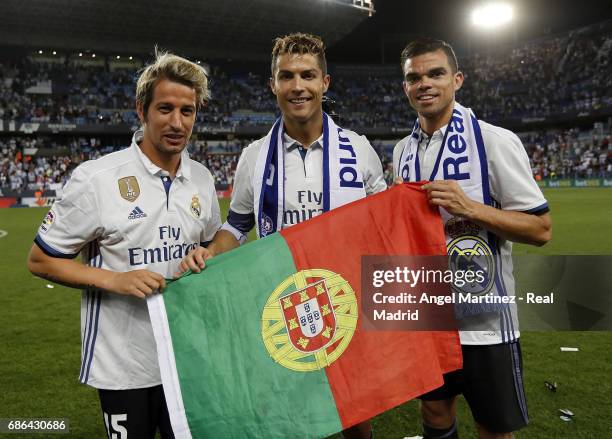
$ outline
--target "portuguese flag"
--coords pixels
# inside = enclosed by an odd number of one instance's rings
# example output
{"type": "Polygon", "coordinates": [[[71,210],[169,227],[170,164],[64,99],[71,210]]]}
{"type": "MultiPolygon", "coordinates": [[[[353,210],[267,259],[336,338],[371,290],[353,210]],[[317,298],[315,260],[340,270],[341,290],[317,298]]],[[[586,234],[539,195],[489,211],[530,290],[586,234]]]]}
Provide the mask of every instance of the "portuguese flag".
{"type": "Polygon", "coordinates": [[[361,255],[446,255],[443,227],[437,210],[430,208],[418,185],[404,184],[340,208],[209,260],[203,273],[187,275],[170,284],[164,294],[155,296],[148,302],[157,343],[163,382],[174,432],[179,437],[241,438],[325,437],[392,408],[442,384],[442,373],[462,367],[459,340],[457,332],[385,332],[360,330],[361,255]]]}

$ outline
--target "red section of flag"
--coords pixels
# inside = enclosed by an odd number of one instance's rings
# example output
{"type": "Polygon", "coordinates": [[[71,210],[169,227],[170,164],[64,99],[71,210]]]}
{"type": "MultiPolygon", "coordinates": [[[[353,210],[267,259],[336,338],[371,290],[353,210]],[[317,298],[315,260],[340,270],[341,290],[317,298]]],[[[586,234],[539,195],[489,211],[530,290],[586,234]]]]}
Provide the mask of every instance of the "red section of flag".
{"type": "MultiPolygon", "coordinates": [[[[419,184],[402,184],[384,192],[336,209],[331,212],[285,230],[281,231],[292,253],[297,270],[324,268],[340,274],[351,284],[360,300],[361,290],[361,255],[446,255],[446,250],[443,224],[437,209],[430,207],[419,184]]],[[[359,324],[347,349],[336,362],[327,367],[326,371],[342,423],[345,428],[367,419],[440,386],[442,382],[442,373],[461,368],[462,362],[458,332],[362,331],[359,324]]]]}
{"type": "Polygon", "coordinates": [[[314,352],[329,344],[335,334],[336,322],[325,281],[321,280],[313,283],[304,288],[284,297],[279,300],[279,305],[282,309],[289,339],[294,347],[301,352],[314,352]]]}

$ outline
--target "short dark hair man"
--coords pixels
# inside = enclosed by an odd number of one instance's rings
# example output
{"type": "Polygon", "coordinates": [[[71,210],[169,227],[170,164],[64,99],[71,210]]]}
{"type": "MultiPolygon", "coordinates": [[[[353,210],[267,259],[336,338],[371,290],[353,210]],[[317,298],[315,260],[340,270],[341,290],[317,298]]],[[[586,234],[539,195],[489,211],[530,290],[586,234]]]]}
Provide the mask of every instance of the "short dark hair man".
{"type": "MultiPolygon", "coordinates": [[[[325,58],[325,46],[320,38],[310,34],[296,33],[276,39],[272,54],[270,86],[282,114],[267,136],[252,143],[244,149],[237,167],[228,220],[207,249],[195,249],[182,264],[182,269],[200,272],[206,258],[235,247],[246,240],[246,235],[255,225],[258,236],[262,237],[304,221],[347,203],[386,189],[380,160],[367,139],[351,131],[337,127],[333,121],[322,109],[322,98],[330,83],[325,58]]],[[[368,421],[343,431],[346,438],[370,438],[370,428],[368,421]]]]}
{"type": "MultiPolygon", "coordinates": [[[[490,281],[480,293],[500,296],[515,294],[510,257],[512,241],[543,246],[551,237],[551,225],[547,203],[531,174],[528,158],[519,138],[511,132],[476,119],[472,111],[455,102],[455,92],[461,88],[464,79],[451,46],[445,42],[429,38],[420,38],[407,45],[401,56],[405,94],[418,115],[413,131],[395,146],[393,158],[395,176],[404,181],[430,181],[423,185],[431,204],[439,207],[444,221],[449,255],[477,249],[495,260],[490,281]]],[[[455,414],[455,396],[463,392],[472,411],[481,438],[512,438],[512,432],[526,425],[528,421],[522,378],[522,364],[516,308],[511,306],[483,306],[478,309],[466,310],[460,321],[464,368],[445,375],[445,385],[423,396],[421,408],[426,438],[457,438],[455,414]]]]}

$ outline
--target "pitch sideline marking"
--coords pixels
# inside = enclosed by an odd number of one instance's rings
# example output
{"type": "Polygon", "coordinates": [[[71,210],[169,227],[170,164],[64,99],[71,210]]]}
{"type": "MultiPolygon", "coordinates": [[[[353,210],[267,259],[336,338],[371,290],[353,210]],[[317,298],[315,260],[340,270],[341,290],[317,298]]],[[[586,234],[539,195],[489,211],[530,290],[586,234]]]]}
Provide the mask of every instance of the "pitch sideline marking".
{"type": "Polygon", "coordinates": [[[8,232],[4,230],[0,229],[0,238],[3,238],[7,236],[8,234],[8,232]]]}

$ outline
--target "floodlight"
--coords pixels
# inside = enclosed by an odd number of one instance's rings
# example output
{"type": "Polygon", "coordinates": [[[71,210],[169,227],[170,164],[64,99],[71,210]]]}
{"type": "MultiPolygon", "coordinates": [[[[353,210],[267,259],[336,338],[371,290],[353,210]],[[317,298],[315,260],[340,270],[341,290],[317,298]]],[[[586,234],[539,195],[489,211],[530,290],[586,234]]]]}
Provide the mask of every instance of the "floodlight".
{"type": "Polygon", "coordinates": [[[499,27],[508,23],[513,20],[513,10],[512,6],[506,3],[488,3],[477,8],[473,11],[471,16],[473,24],[478,27],[491,29],[492,28],[499,27]]]}

